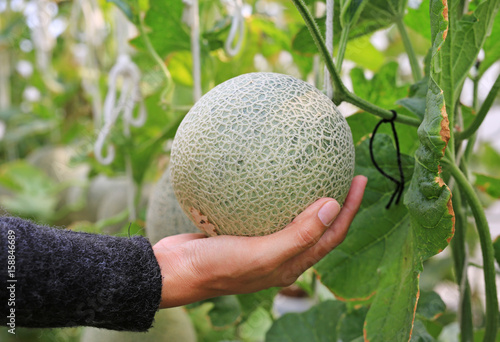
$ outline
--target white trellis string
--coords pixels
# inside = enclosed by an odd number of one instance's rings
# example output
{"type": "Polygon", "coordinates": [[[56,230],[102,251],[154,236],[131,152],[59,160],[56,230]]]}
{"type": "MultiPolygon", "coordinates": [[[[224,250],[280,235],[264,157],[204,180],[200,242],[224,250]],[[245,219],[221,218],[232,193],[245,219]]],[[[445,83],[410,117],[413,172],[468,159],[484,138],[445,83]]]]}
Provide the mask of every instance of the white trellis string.
{"type": "MultiPolygon", "coordinates": [[[[140,75],[139,68],[133,63],[129,55],[123,54],[118,57],[117,62],[110,71],[108,81],[108,93],[105,100],[104,107],[104,123],[103,127],[99,133],[94,148],[95,157],[101,164],[106,165],[110,164],[114,160],[115,152],[113,145],[107,145],[107,153],[106,158],[101,154],[107,137],[115,124],[120,114],[122,114],[124,135],[130,138],[130,125],[136,127],[140,127],[145,123],[146,117],[146,109],[139,89],[140,75]],[[119,77],[122,77],[122,86],[120,95],[118,99],[116,86],[119,77]],[[138,116],[134,118],[133,111],[137,104],[139,105],[138,116]]],[[[125,156],[126,166],[126,171],[128,183],[127,198],[129,213],[129,220],[135,221],[136,217],[135,202],[136,187],[133,178],[132,164],[130,155],[125,156]]]]}
{"type": "MultiPolygon", "coordinates": [[[[11,103],[10,80],[11,68],[10,58],[8,49],[0,49],[0,60],[2,61],[0,64],[0,111],[8,109],[10,107],[11,103]]],[[[5,134],[6,128],[5,122],[2,120],[0,120],[0,141],[3,140],[5,134]]]]}
{"type": "Polygon", "coordinates": [[[119,116],[123,113],[124,136],[130,136],[130,125],[136,127],[140,127],[145,123],[146,117],[146,112],[140,91],[139,85],[140,79],[140,72],[138,68],[132,61],[129,55],[124,54],[119,56],[117,62],[110,71],[108,78],[108,91],[104,105],[104,123],[103,127],[99,133],[95,146],[95,155],[97,160],[104,165],[108,165],[113,161],[115,154],[113,145],[107,145],[107,150],[106,157],[103,157],[102,150],[106,139],[119,116]],[[117,79],[122,76],[122,87],[120,95],[117,102],[117,79]],[[139,103],[139,112],[137,117],[132,116],[135,105],[139,103]]]}
{"type": "Polygon", "coordinates": [[[34,43],[36,55],[36,64],[42,75],[45,85],[52,91],[56,93],[60,93],[64,91],[63,86],[56,80],[51,67],[52,51],[56,44],[56,37],[50,30],[50,25],[56,14],[57,5],[51,1],[43,0],[36,0],[28,3],[24,12],[28,26],[31,32],[31,39],[34,43]]]}
{"type": "Polygon", "coordinates": [[[243,4],[242,0],[222,0],[232,18],[230,31],[225,43],[224,47],[227,54],[231,57],[233,57],[237,55],[241,48],[244,36],[244,20],[242,12],[243,4]]]}
{"type": "MultiPolygon", "coordinates": [[[[326,0],[326,37],[325,42],[330,56],[333,56],[333,39],[334,31],[333,27],[334,5],[334,0],[326,0]]],[[[333,97],[333,89],[329,72],[325,65],[324,80],[324,89],[326,90],[326,94],[331,100],[333,97]]]]}
{"type": "Polygon", "coordinates": [[[71,34],[76,40],[83,41],[94,47],[98,47],[102,45],[106,37],[106,24],[103,13],[96,0],[76,0],[73,4],[70,17],[69,30],[71,34]],[[83,15],[83,30],[80,32],[80,16],[83,15]]]}
{"type": "Polygon", "coordinates": [[[74,46],[74,52],[75,58],[81,66],[81,72],[82,86],[84,90],[91,98],[94,127],[98,128],[102,125],[101,121],[102,115],[102,98],[99,87],[100,72],[98,67],[99,63],[98,53],[106,37],[106,28],[103,14],[96,0],[76,0],[73,4],[70,23],[69,30],[74,39],[81,42],[74,46]],[[80,21],[80,17],[83,17],[83,22],[80,21]],[[82,23],[83,29],[79,29],[82,23]]]}
{"type": "Polygon", "coordinates": [[[183,0],[183,3],[186,5],[184,14],[183,19],[191,28],[191,50],[193,65],[193,97],[195,102],[199,100],[202,94],[201,83],[201,64],[199,30],[199,11],[198,0],[183,0]]]}

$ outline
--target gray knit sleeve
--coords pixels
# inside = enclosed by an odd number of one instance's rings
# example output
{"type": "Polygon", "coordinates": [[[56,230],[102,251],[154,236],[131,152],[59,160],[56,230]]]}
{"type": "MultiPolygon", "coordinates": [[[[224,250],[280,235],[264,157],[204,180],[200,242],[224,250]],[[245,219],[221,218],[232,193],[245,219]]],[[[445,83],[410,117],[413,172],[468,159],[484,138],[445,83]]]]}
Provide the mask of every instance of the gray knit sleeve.
{"type": "Polygon", "coordinates": [[[12,308],[14,312],[14,321],[16,326],[31,327],[56,327],[89,326],[116,330],[145,331],[150,327],[160,302],[162,282],[160,268],[148,240],[139,236],[127,238],[77,232],[41,226],[18,218],[8,217],[0,217],[0,307],[5,311],[0,314],[0,325],[5,326],[12,321],[12,308]]]}

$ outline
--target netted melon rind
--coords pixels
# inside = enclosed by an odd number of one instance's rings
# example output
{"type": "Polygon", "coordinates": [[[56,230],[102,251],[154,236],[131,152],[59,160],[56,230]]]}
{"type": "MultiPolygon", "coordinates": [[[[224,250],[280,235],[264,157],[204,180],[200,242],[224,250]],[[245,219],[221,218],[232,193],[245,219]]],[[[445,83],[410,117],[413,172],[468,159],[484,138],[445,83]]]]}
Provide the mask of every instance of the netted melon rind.
{"type": "Polygon", "coordinates": [[[200,233],[200,231],[190,220],[185,214],[176,199],[170,178],[170,168],[168,167],[165,171],[160,179],[155,186],[150,198],[146,218],[146,234],[153,245],[164,237],[178,234],[189,233],[200,233]]]}
{"type": "Polygon", "coordinates": [[[269,234],[281,229],[308,206],[321,197],[332,197],[342,204],[348,192],[353,175],[355,153],[349,126],[332,101],[311,85],[290,76],[273,73],[251,73],[236,77],[217,86],[200,99],[185,117],[178,130],[172,148],[171,158],[172,182],[178,200],[187,216],[194,212],[206,216],[207,222],[196,222],[191,214],[190,218],[201,230],[207,223],[213,226],[216,234],[241,235],[252,236],[269,234]]]}

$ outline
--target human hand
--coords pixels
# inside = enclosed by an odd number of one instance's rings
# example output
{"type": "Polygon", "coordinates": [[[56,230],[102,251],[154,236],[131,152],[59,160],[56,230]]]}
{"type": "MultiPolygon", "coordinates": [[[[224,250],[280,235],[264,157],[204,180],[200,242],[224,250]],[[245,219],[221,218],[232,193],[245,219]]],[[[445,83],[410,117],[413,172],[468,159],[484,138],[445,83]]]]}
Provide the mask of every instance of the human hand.
{"type": "Polygon", "coordinates": [[[207,237],[203,234],[183,234],[166,237],[152,247],[159,263],[163,278],[161,308],[183,305],[218,296],[254,292],[271,287],[291,285],[306,270],[320,260],[343,241],[350,225],[360,206],[367,180],[365,176],[355,176],[342,210],[336,201],[330,198],[319,199],[300,214],[284,229],[273,234],[260,237],[221,236],[207,237]]]}

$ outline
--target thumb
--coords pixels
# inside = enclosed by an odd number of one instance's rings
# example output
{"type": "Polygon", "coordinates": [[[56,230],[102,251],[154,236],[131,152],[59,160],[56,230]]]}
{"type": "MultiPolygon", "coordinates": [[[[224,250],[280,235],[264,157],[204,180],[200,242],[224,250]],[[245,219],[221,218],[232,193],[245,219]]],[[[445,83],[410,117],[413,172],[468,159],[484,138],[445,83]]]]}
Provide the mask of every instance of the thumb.
{"type": "Polygon", "coordinates": [[[270,245],[269,250],[272,250],[275,258],[283,262],[299,254],[315,245],[330,226],[340,212],[340,206],[336,200],[329,198],[321,198],[311,205],[299,215],[288,225],[284,229],[266,237],[266,243],[270,245]]]}

